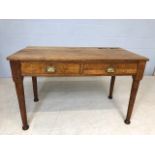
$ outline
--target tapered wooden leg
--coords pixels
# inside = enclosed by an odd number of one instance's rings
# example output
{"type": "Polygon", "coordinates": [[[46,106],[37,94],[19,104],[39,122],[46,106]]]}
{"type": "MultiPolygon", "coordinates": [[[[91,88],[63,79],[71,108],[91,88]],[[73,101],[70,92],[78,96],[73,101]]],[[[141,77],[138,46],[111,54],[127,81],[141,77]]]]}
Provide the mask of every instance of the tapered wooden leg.
{"type": "Polygon", "coordinates": [[[113,92],[115,81],[115,76],[112,76],[111,79],[110,89],[109,94],[109,99],[112,99],[113,97],[113,92]]]}
{"type": "Polygon", "coordinates": [[[15,83],[17,96],[18,98],[18,100],[20,111],[21,116],[22,120],[23,128],[22,126],[23,130],[27,130],[29,127],[27,121],[27,116],[26,112],[25,99],[24,93],[23,82],[23,77],[21,77],[19,78],[14,81],[15,83]]]}
{"type": "Polygon", "coordinates": [[[130,124],[130,120],[132,113],[135,101],[137,93],[139,86],[140,80],[136,80],[133,76],[133,81],[130,97],[129,104],[127,114],[125,121],[126,124],[130,124]]]}
{"type": "Polygon", "coordinates": [[[38,96],[38,92],[37,88],[38,90],[37,85],[37,77],[32,77],[33,88],[34,96],[34,102],[35,102],[39,101],[38,96]]]}

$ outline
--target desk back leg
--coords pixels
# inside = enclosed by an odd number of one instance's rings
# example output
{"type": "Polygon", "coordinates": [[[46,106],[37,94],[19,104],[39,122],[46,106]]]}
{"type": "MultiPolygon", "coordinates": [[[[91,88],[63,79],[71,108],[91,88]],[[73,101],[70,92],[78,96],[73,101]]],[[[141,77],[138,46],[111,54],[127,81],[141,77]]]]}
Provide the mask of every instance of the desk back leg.
{"type": "Polygon", "coordinates": [[[113,92],[115,81],[115,76],[112,76],[111,79],[110,89],[109,94],[109,99],[112,99],[113,97],[113,92]]]}
{"type": "Polygon", "coordinates": [[[32,77],[33,88],[34,98],[34,102],[35,102],[39,101],[38,97],[38,93],[37,82],[37,77],[32,77]]]}

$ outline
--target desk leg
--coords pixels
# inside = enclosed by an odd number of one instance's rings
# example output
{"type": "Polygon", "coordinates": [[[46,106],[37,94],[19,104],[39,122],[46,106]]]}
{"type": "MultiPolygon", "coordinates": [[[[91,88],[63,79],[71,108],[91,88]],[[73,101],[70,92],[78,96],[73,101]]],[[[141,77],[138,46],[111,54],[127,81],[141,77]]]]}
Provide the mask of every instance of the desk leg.
{"type": "Polygon", "coordinates": [[[27,130],[29,127],[27,121],[26,109],[25,102],[24,90],[23,83],[23,77],[21,77],[19,78],[14,81],[15,82],[17,97],[18,97],[18,101],[20,110],[21,118],[22,118],[23,128],[22,126],[23,130],[27,130]]]}
{"type": "Polygon", "coordinates": [[[112,76],[111,79],[110,89],[109,94],[109,99],[112,99],[113,97],[113,92],[115,81],[115,76],[112,76]]]}
{"type": "Polygon", "coordinates": [[[33,88],[34,98],[34,102],[35,102],[39,101],[38,96],[37,83],[37,77],[32,77],[33,88]]]}
{"type": "Polygon", "coordinates": [[[130,120],[132,113],[135,101],[137,93],[139,86],[140,80],[135,79],[135,77],[133,77],[133,81],[130,97],[129,104],[127,114],[125,121],[126,124],[130,124],[130,120]]]}

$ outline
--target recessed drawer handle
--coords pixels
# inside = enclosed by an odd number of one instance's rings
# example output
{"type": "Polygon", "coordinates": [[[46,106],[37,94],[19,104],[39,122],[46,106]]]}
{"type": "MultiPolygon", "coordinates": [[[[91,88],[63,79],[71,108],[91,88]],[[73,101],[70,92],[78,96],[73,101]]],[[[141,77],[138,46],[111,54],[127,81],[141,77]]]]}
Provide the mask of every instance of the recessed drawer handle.
{"type": "Polygon", "coordinates": [[[46,72],[50,73],[54,73],[56,70],[57,69],[53,66],[47,66],[46,68],[46,72]]]}
{"type": "Polygon", "coordinates": [[[108,67],[110,68],[107,68],[107,72],[110,73],[114,73],[115,71],[116,70],[112,67],[108,67]]]}

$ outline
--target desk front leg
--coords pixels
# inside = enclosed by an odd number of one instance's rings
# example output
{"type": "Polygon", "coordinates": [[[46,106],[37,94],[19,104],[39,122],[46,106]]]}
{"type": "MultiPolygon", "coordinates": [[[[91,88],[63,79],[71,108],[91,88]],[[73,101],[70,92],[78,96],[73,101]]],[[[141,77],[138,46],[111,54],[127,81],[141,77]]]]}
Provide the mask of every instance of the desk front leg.
{"type": "Polygon", "coordinates": [[[130,121],[134,105],[136,99],[137,93],[139,86],[140,82],[142,79],[144,74],[145,66],[146,62],[144,61],[145,62],[141,61],[143,62],[139,62],[137,66],[137,70],[138,70],[136,75],[133,76],[133,80],[131,92],[130,97],[128,109],[127,114],[125,121],[126,124],[130,124],[130,121]]]}
{"type": "Polygon", "coordinates": [[[18,101],[20,111],[23,127],[22,125],[23,130],[27,130],[29,127],[27,121],[27,116],[26,112],[25,99],[24,91],[23,80],[24,78],[21,73],[21,66],[20,62],[16,61],[11,61],[10,64],[11,65],[12,77],[15,84],[16,90],[18,101]]]}
{"type": "Polygon", "coordinates": [[[19,105],[20,112],[23,126],[23,128],[22,126],[23,130],[27,130],[29,127],[27,121],[27,116],[26,112],[25,99],[24,91],[23,82],[23,77],[22,77],[18,79],[17,79],[14,81],[15,83],[17,96],[19,105]]]}
{"type": "Polygon", "coordinates": [[[127,114],[125,121],[126,124],[130,124],[130,121],[133,109],[135,101],[137,94],[137,93],[139,86],[140,80],[138,80],[133,77],[132,89],[131,90],[129,104],[127,114]]]}

